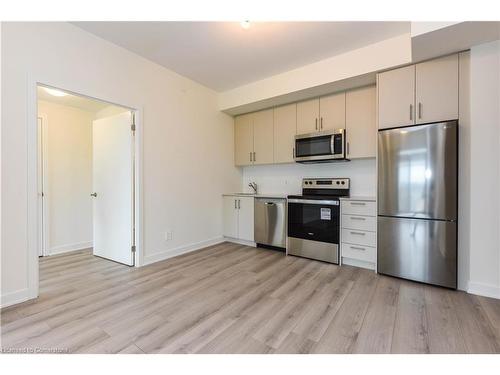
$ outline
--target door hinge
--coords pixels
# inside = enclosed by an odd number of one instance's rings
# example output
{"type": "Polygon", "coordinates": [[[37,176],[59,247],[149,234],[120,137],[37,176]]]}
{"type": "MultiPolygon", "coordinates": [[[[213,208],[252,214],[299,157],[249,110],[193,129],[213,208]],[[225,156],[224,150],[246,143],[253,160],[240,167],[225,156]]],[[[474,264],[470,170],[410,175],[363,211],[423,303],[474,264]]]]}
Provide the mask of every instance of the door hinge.
{"type": "Polygon", "coordinates": [[[136,245],[132,245],[131,248],[131,250],[134,254],[136,251],[136,245]]]}
{"type": "Polygon", "coordinates": [[[132,116],[132,118],[131,131],[135,131],[136,129],[135,118],[135,114],[133,111],[132,116]]]}

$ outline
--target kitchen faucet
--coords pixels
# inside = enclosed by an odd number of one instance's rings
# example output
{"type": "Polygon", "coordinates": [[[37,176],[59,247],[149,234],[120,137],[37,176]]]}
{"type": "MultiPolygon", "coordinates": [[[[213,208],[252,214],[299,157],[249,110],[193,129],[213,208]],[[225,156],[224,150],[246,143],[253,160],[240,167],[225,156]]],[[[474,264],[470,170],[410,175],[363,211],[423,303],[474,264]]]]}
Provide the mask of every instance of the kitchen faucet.
{"type": "Polygon", "coordinates": [[[251,182],[247,185],[250,187],[254,190],[254,194],[257,194],[257,184],[255,182],[251,182]]]}

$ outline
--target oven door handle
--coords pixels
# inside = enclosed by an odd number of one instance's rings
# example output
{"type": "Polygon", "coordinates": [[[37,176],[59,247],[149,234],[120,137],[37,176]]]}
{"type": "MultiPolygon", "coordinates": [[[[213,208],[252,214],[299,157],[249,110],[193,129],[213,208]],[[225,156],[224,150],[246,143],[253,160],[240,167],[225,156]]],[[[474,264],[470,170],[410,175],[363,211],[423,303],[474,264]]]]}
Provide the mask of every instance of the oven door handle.
{"type": "Polygon", "coordinates": [[[313,200],[303,199],[299,199],[291,198],[293,199],[288,199],[288,203],[297,203],[306,204],[323,205],[327,205],[336,206],[340,205],[338,200],[313,200]]]}

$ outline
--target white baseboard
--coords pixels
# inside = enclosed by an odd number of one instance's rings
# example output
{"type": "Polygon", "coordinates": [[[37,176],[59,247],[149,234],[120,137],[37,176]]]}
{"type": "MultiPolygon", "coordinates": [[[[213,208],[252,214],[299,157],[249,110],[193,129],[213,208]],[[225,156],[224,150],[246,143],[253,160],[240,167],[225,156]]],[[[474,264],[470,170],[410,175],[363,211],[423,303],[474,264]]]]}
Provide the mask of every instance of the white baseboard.
{"type": "Polygon", "coordinates": [[[187,245],[182,246],[164,251],[148,256],[144,256],[142,264],[139,266],[144,266],[150,264],[170,258],[187,253],[198,250],[203,248],[221,243],[225,241],[224,237],[217,237],[215,238],[187,245]]]}
{"type": "Polygon", "coordinates": [[[14,292],[3,294],[1,297],[0,308],[3,308],[20,303],[37,297],[38,296],[34,295],[30,289],[26,288],[26,289],[19,290],[14,292]]]}
{"type": "Polygon", "coordinates": [[[224,237],[224,241],[230,242],[242,245],[250,246],[251,247],[255,247],[257,246],[255,242],[254,241],[250,241],[238,239],[230,237],[224,237]]]}
{"type": "Polygon", "coordinates": [[[469,282],[467,291],[468,293],[493,298],[500,299],[500,287],[494,285],[475,282],[469,282]]]}
{"type": "Polygon", "coordinates": [[[89,248],[93,246],[93,242],[91,241],[84,241],[86,242],[82,242],[71,244],[67,244],[54,247],[50,249],[48,255],[55,255],[69,252],[74,251],[81,250],[89,248]]]}

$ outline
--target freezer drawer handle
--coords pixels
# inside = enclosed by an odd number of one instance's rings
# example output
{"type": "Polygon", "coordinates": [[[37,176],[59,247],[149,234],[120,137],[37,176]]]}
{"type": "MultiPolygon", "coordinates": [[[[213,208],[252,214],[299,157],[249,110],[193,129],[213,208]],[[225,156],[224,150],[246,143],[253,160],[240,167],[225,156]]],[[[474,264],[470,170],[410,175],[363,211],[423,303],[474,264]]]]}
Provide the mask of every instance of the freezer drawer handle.
{"type": "Polygon", "coordinates": [[[350,233],[354,235],[363,235],[364,237],[365,233],[361,232],[357,232],[351,231],[350,233]]]}
{"type": "Polygon", "coordinates": [[[367,219],[363,217],[352,216],[351,218],[350,216],[351,220],[361,220],[363,221],[367,219]]]}

